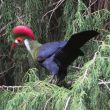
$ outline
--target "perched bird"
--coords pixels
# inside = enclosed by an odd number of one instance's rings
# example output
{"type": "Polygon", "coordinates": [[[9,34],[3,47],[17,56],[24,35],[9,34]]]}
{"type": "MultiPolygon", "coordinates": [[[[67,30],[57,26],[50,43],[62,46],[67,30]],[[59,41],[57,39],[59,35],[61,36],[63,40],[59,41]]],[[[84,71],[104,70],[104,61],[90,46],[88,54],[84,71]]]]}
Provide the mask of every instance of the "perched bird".
{"type": "Polygon", "coordinates": [[[80,49],[84,44],[92,38],[98,35],[99,33],[93,30],[84,31],[79,33],[73,34],[68,41],[61,41],[51,42],[43,44],[41,44],[37,41],[35,40],[35,36],[33,32],[29,27],[25,26],[17,26],[12,29],[12,33],[14,34],[16,44],[17,43],[24,43],[27,49],[30,53],[35,61],[38,61],[40,65],[48,70],[53,76],[52,81],[51,79],[51,83],[56,76],[56,84],[59,85],[60,85],[61,82],[64,82],[65,77],[67,74],[67,69],[70,64],[76,59],[79,57],[77,56],[83,56],[84,54],[80,49]]]}

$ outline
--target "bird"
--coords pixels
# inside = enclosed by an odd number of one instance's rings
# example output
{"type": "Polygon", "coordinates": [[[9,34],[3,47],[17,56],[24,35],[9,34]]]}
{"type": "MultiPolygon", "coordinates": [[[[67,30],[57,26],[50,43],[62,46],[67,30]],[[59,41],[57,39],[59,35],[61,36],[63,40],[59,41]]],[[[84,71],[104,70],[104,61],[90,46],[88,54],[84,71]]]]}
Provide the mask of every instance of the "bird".
{"type": "Polygon", "coordinates": [[[84,56],[84,54],[81,48],[84,44],[94,37],[98,36],[100,33],[94,30],[90,30],[84,31],[78,33],[72,34],[69,40],[65,41],[59,41],[49,42],[42,44],[35,40],[36,37],[34,33],[30,27],[22,25],[17,25],[19,26],[15,26],[12,30],[13,35],[15,39],[15,43],[18,44],[24,44],[27,49],[32,56],[33,59],[39,63],[43,68],[47,69],[52,76],[52,80],[51,78],[50,83],[53,83],[57,85],[61,85],[65,82],[65,78],[67,75],[67,70],[68,66],[72,64],[79,56],[84,56]]]}

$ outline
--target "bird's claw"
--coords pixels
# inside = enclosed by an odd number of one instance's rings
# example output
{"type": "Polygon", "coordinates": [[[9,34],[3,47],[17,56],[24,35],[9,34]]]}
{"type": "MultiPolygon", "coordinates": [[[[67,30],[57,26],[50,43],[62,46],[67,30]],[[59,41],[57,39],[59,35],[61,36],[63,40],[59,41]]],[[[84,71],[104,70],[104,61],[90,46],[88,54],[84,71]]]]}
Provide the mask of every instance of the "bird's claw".
{"type": "Polygon", "coordinates": [[[71,81],[59,80],[61,81],[58,81],[56,85],[61,86],[59,87],[64,87],[68,89],[71,89],[72,87],[73,82],[71,81]]]}
{"type": "Polygon", "coordinates": [[[71,89],[71,87],[73,83],[72,81],[67,81],[58,79],[56,75],[54,75],[53,77],[52,75],[51,81],[50,79],[49,83],[54,84],[58,86],[63,87],[70,89],[71,89]]]}
{"type": "Polygon", "coordinates": [[[53,75],[49,81],[49,83],[54,84],[55,84],[55,83],[57,79],[56,75],[53,75]]]}

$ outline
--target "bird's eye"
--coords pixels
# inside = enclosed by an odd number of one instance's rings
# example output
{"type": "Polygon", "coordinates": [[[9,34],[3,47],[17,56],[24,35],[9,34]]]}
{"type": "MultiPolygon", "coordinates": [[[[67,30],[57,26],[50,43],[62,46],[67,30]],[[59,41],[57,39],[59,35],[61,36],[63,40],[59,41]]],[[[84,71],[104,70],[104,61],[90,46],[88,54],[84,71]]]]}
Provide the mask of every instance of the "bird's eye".
{"type": "Polygon", "coordinates": [[[16,40],[18,43],[22,43],[24,40],[25,39],[21,37],[17,37],[19,38],[16,38],[16,40]]]}
{"type": "Polygon", "coordinates": [[[22,42],[19,38],[18,41],[19,43],[22,42]]]}

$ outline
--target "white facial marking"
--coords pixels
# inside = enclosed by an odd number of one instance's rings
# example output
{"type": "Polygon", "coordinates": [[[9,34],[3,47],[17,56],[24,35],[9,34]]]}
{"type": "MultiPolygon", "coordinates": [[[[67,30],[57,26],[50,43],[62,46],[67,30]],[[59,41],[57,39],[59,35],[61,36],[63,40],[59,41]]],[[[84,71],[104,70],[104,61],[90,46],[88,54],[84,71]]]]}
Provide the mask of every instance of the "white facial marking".
{"type": "Polygon", "coordinates": [[[19,43],[18,40],[14,40],[16,41],[14,42],[18,44],[19,43]]]}
{"type": "Polygon", "coordinates": [[[25,38],[24,43],[28,51],[31,52],[30,44],[29,43],[28,39],[26,39],[25,38]]]}

